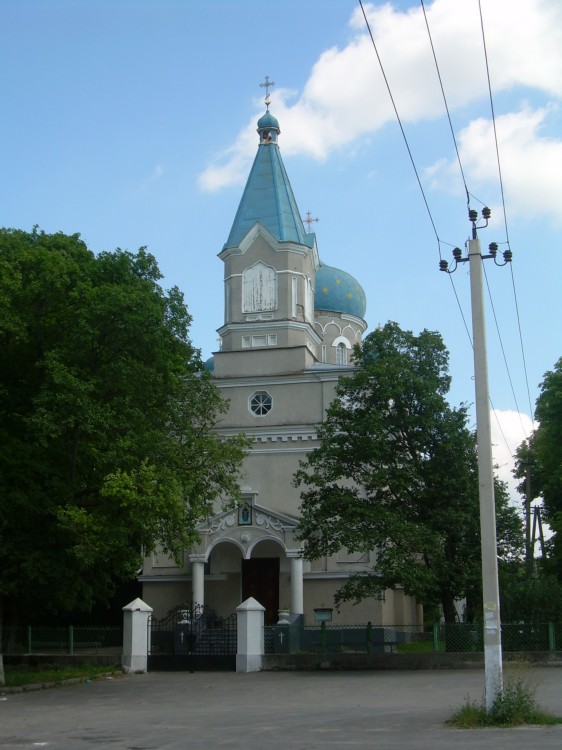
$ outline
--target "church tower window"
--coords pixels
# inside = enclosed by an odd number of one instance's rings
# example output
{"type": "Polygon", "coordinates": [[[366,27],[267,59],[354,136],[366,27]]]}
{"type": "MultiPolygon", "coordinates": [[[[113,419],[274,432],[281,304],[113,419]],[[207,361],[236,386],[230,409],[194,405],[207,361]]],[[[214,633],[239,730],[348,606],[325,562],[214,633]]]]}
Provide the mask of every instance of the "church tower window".
{"type": "Polygon", "coordinates": [[[270,311],[277,310],[277,274],[274,268],[270,267],[260,261],[249,268],[245,269],[243,273],[243,279],[242,292],[243,296],[242,303],[242,312],[247,313],[270,311]]]}
{"type": "Polygon", "coordinates": [[[250,397],[249,402],[250,411],[256,416],[265,416],[271,411],[272,405],[272,397],[265,391],[257,391],[250,397]]]}

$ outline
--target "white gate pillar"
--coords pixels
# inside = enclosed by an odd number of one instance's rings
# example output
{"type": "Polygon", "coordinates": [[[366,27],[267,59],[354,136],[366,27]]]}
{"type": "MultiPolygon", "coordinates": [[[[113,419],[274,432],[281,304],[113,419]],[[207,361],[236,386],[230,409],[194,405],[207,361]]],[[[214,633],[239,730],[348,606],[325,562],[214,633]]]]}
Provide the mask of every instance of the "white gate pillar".
{"type": "Polygon", "coordinates": [[[122,667],[124,672],[146,672],[149,643],[149,636],[148,621],[153,609],[139,598],[122,608],[124,620],[123,639],[122,667]]]}
{"type": "Polygon", "coordinates": [[[265,608],[251,597],[237,607],[237,644],[236,671],[246,673],[261,670],[264,651],[264,616],[265,608]]]}

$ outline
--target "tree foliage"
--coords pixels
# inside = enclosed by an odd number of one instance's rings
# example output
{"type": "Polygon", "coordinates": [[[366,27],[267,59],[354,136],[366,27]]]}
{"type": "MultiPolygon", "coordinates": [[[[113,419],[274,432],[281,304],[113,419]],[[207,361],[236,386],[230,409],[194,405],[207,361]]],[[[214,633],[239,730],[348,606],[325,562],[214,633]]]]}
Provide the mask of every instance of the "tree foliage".
{"type": "MultiPolygon", "coordinates": [[[[481,585],[481,564],[477,464],[475,438],[467,426],[466,407],[451,408],[444,399],[449,388],[448,353],[439,334],[425,330],[417,336],[401,329],[394,322],[368,335],[361,349],[355,348],[356,374],[339,382],[336,397],[319,429],[320,448],[310,453],[296,476],[296,483],[307,487],[302,493],[301,537],[306,543],[306,554],[311,559],[336,553],[340,548],[363,553],[377,550],[375,563],[371,571],[353,576],[338,593],[338,600],[359,600],[370,595],[382,597],[387,589],[399,586],[428,606],[441,605],[447,622],[455,619],[454,600],[476,595],[481,585]]],[[[512,556],[520,543],[520,526],[515,514],[508,508],[505,488],[498,483],[497,498],[500,555],[512,556]]]]}
{"type": "Polygon", "coordinates": [[[553,622],[558,623],[562,622],[562,585],[556,577],[542,571],[537,575],[527,579],[525,568],[519,564],[514,564],[500,567],[500,596],[502,620],[506,622],[523,622],[528,624],[553,622]]]}
{"type": "MultiPolygon", "coordinates": [[[[528,464],[531,472],[531,488],[532,498],[542,496],[544,513],[543,517],[554,533],[548,547],[551,552],[550,567],[555,569],[559,579],[562,580],[562,357],[555,365],[554,369],[545,373],[536,405],[536,418],[539,424],[530,440],[520,446],[517,453],[518,459],[515,475],[524,479],[528,464]]],[[[519,488],[523,495],[526,489],[524,480],[519,488]]]]}
{"type": "Polygon", "coordinates": [[[211,431],[225,407],[188,337],[190,318],[179,289],[162,290],[157,262],[144,248],[135,253],[119,250],[93,255],[78,235],[48,234],[34,229],[32,233],[0,229],[0,597],[12,613],[40,608],[54,611],[90,608],[94,602],[108,598],[115,580],[133,577],[145,554],[159,546],[176,556],[194,541],[196,523],[208,513],[217,497],[236,499],[238,488],[236,478],[245,443],[243,438],[221,440],[211,431]]]}

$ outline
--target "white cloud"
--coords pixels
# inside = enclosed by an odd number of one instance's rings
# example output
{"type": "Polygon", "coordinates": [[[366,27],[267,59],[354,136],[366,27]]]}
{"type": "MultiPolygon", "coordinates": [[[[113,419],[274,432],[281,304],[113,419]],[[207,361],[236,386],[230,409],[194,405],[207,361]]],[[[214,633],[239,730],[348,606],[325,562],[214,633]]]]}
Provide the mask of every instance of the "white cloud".
{"type": "MultiPolygon", "coordinates": [[[[501,169],[509,215],[516,214],[524,219],[549,218],[555,224],[562,224],[562,140],[543,136],[541,131],[552,111],[552,107],[533,109],[527,108],[497,117],[496,124],[501,169]]],[[[470,191],[478,194],[485,184],[498,184],[498,169],[492,120],[480,118],[473,121],[459,133],[458,140],[461,161],[470,191]]],[[[441,159],[425,171],[426,175],[431,178],[432,186],[446,189],[453,184],[452,176],[457,174],[457,163],[441,159]]]]}
{"type": "MultiPolygon", "coordinates": [[[[351,38],[346,46],[327,49],[318,57],[300,97],[291,104],[292,92],[277,89],[271,109],[281,123],[283,153],[303,153],[319,160],[326,159],[334,149],[342,148],[378,130],[395,117],[386,86],[360,9],[356,9],[350,18],[351,38]]],[[[516,9],[511,0],[483,0],[482,9],[494,94],[522,87],[552,98],[562,97],[562,3],[558,0],[518,0],[516,9]]],[[[417,122],[443,117],[444,109],[422,11],[418,5],[403,12],[388,4],[365,6],[372,32],[402,121],[410,127],[417,122]]],[[[487,84],[477,4],[452,0],[435,0],[426,11],[450,109],[454,110],[476,102],[486,103],[487,84]]],[[[222,153],[198,178],[201,189],[212,190],[243,182],[256,147],[255,122],[263,110],[253,116],[231,147],[222,153]]],[[[540,139],[537,132],[547,110],[538,110],[524,121],[520,113],[512,113],[520,128],[508,140],[524,159],[525,173],[513,187],[514,193],[523,192],[531,162],[546,168],[553,153],[557,158],[560,141],[540,139]]],[[[476,139],[477,125],[464,129],[465,147],[470,155],[470,139],[476,139]]],[[[504,109],[500,114],[506,130],[510,120],[504,109]]],[[[553,196],[545,213],[552,212],[557,197],[553,196]]],[[[541,201],[537,199],[531,209],[538,215],[541,201]]],[[[552,167],[547,177],[551,189],[554,181],[552,167]]],[[[514,164],[513,171],[516,181],[518,174],[514,164]]],[[[562,202],[558,201],[558,211],[562,211],[562,202]]]]}
{"type": "Polygon", "coordinates": [[[515,467],[514,457],[518,447],[533,432],[533,424],[531,418],[526,414],[511,410],[492,410],[491,415],[492,449],[494,462],[498,467],[496,472],[500,479],[506,482],[509,488],[512,499],[518,503],[520,496],[516,489],[519,481],[513,477],[512,471],[515,467]]]}
{"type": "Polygon", "coordinates": [[[217,155],[212,163],[199,176],[198,181],[199,187],[204,190],[211,191],[232,185],[242,184],[247,177],[248,169],[248,164],[255,152],[256,142],[256,118],[252,118],[251,122],[240,132],[234,144],[217,155]]]}

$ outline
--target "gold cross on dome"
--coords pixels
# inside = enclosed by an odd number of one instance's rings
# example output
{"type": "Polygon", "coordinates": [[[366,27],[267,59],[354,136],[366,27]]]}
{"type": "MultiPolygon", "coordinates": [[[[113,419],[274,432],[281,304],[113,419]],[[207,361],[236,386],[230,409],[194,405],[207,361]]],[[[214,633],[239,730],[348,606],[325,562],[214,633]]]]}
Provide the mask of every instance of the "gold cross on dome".
{"type": "Polygon", "coordinates": [[[314,218],[311,218],[311,212],[308,210],[306,213],[306,217],[303,221],[307,226],[307,233],[310,233],[311,225],[312,223],[320,221],[318,217],[314,218]]]}
{"type": "Polygon", "coordinates": [[[270,98],[269,89],[275,85],[275,82],[271,81],[270,80],[267,74],[264,82],[259,84],[259,86],[266,89],[266,93],[265,102],[267,109],[270,103],[270,98]]]}

